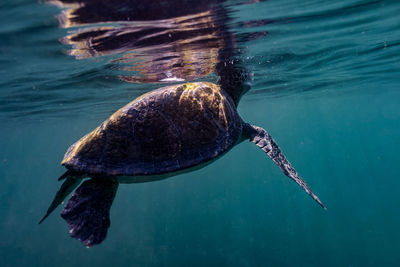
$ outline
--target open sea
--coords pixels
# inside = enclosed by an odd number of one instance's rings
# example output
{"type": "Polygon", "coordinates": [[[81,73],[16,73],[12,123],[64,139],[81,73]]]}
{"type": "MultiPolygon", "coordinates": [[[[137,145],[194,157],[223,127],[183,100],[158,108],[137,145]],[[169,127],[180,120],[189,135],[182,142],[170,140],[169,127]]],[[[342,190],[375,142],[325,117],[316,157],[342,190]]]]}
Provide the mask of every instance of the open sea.
{"type": "Polygon", "coordinates": [[[329,1],[320,0],[218,1],[58,0],[0,0],[0,266],[325,266],[400,266],[400,1],[347,0],[329,1]],[[38,224],[61,183],[56,179],[66,170],[60,163],[68,147],[103,121],[115,111],[140,95],[162,86],[190,81],[217,81],[223,64],[252,73],[252,88],[241,98],[238,110],[243,120],[267,129],[292,164],[328,208],[324,211],[292,181],[256,146],[246,141],[236,146],[221,158],[204,168],[159,181],[139,184],[121,184],[111,210],[111,223],[106,240],[102,244],[88,248],[69,236],[67,224],[60,216],[60,207],[42,224],[38,224]]]}

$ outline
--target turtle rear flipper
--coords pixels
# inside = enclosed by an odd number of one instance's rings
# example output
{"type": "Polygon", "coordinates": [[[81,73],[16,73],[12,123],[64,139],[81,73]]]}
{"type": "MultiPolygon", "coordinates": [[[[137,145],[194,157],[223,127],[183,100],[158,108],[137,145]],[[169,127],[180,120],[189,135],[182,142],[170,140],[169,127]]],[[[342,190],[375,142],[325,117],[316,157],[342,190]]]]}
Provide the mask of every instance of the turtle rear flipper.
{"type": "Polygon", "coordinates": [[[284,174],[293,180],[301,187],[305,190],[307,194],[311,196],[322,208],[327,209],[316,195],[315,195],[307,184],[299,175],[290,163],[283,154],[278,146],[272,138],[265,129],[245,123],[243,129],[244,133],[247,137],[267,154],[276,164],[282,170],[284,174]]]}
{"type": "Polygon", "coordinates": [[[110,225],[109,212],[118,187],[118,182],[116,178],[110,177],[95,177],[82,183],[69,200],[61,214],[68,224],[70,236],[81,241],[85,246],[89,247],[101,243],[106,237],[107,231],[110,225]]]}
{"type": "Polygon", "coordinates": [[[39,222],[40,225],[58,206],[59,206],[65,198],[67,196],[79,185],[82,179],[82,176],[68,169],[65,173],[58,178],[59,181],[65,179],[66,179],[63,183],[60,188],[57,192],[45,215],[43,217],[39,222]]]}

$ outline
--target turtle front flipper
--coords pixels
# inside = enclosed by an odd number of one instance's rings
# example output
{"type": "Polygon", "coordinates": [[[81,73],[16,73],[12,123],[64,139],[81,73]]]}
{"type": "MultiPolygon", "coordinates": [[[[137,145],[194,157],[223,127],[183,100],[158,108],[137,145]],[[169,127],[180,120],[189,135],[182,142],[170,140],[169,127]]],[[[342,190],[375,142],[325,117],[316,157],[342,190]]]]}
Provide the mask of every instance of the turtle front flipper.
{"type": "Polygon", "coordinates": [[[62,211],[61,216],[68,222],[70,236],[81,241],[85,246],[89,247],[101,243],[106,237],[110,223],[109,212],[118,187],[118,180],[114,177],[95,177],[82,183],[79,188],[75,191],[62,211]]]}
{"type": "Polygon", "coordinates": [[[278,146],[272,138],[265,129],[245,123],[243,128],[243,132],[248,139],[259,147],[274,161],[283,172],[286,175],[293,180],[300,186],[320,205],[325,209],[325,207],[318,197],[314,194],[310,188],[306,183],[299,175],[290,163],[283,154],[278,146]]]}

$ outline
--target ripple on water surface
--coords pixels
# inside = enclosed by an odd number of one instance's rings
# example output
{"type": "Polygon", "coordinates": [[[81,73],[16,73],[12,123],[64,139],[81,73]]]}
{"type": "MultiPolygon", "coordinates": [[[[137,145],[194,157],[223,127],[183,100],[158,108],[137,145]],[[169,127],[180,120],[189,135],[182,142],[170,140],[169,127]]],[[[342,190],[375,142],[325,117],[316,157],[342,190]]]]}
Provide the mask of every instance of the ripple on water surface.
{"type": "Polygon", "coordinates": [[[243,99],[260,99],[286,96],[306,92],[313,96],[328,93],[361,92],[365,84],[378,83],[384,85],[397,80],[400,69],[398,58],[400,39],[399,5],[394,1],[342,1],[322,4],[318,1],[246,1],[200,1],[190,4],[184,1],[176,9],[173,1],[165,1],[163,6],[150,4],[132,8],[133,1],[116,1],[110,6],[107,1],[99,2],[94,7],[93,1],[49,1],[47,5],[23,0],[8,4],[2,11],[0,37],[2,41],[0,45],[0,117],[36,117],[73,116],[83,112],[98,112],[100,117],[111,112],[141,94],[168,83],[203,80],[216,82],[225,66],[227,74],[239,65],[254,73],[253,87],[243,99]]]}

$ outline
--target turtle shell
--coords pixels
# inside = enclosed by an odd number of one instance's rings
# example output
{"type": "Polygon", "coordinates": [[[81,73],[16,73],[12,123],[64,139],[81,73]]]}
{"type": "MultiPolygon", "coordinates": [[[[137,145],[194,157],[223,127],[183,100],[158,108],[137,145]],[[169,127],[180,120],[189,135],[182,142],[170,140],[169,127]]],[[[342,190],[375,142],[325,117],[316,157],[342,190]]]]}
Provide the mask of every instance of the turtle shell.
{"type": "Polygon", "coordinates": [[[241,135],[242,129],[242,122],[230,97],[215,84],[206,82],[200,82],[164,87],[144,94],[117,111],[93,131],[86,135],[70,147],[66,153],[62,162],[68,169],[87,174],[121,175],[128,176],[155,175],[178,171],[195,166],[215,158],[235,145],[241,135]]]}

